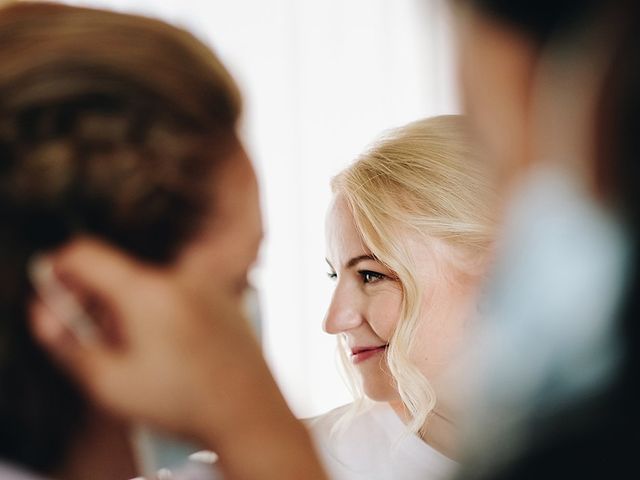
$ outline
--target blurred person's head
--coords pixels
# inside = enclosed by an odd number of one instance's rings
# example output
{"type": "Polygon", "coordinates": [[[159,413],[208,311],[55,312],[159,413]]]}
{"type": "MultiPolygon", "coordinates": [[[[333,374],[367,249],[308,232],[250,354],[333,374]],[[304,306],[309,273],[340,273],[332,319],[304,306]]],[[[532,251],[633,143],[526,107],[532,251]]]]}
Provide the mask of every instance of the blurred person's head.
{"type": "Polygon", "coordinates": [[[503,450],[529,448],[529,462],[512,472],[513,478],[546,477],[545,469],[559,475],[608,474],[623,470],[634,444],[629,433],[637,431],[635,383],[637,367],[639,266],[637,260],[640,234],[637,195],[639,186],[637,122],[640,69],[636,35],[640,13],[637,2],[623,0],[545,1],[459,0],[462,86],[471,119],[492,159],[496,159],[507,184],[528,169],[526,180],[514,199],[500,281],[495,285],[499,302],[490,331],[495,354],[488,363],[489,411],[476,442],[495,448],[491,453],[480,449],[480,457],[496,459],[503,450]],[[488,440],[487,425],[503,423],[506,417],[516,426],[494,444],[488,440]],[[601,438],[611,439],[602,446],[601,438]]]}
{"type": "MultiPolygon", "coordinates": [[[[460,68],[460,78],[465,108],[474,129],[479,135],[488,160],[494,163],[505,185],[510,185],[538,156],[535,119],[538,68],[548,45],[566,37],[570,37],[596,14],[596,7],[607,2],[596,0],[570,0],[562,1],[454,0],[458,11],[457,19],[459,36],[460,68]]],[[[574,60],[569,56],[563,60],[570,63],[574,60]]]]}
{"type": "Polygon", "coordinates": [[[507,0],[454,0],[458,15],[461,85],[468,117],[485,150],[487,160],[496,161],[506,184],[530,167],[542,163],[558,163],[584,184],[593,200],[618,212],[623,220],[634,228],[640,217],[635,201],[638,179],[636,156],[638,150],[635,119],[639,104],[637,88],[640,68],[633,37],[640,13],[637,2],[622,0],[556,0],[511,2],[507,0]]]}
{"type": "Polygon", "coordinates": [[[493,236],[492,207],[489,180],[470,143],[464,119],[458,116],[441,116],[415,122],[387,133],[333,180],[333,200],[326,219],[327,258],[336,287],[324,323],[324,330],[341,338],[341,351],[362,393],[371,399],[398,405],[407,412],[411,429],[419,432],[432,412],[447,416],[446,406],[438,402],[438,383],[456,355],[477,305],[477,287],[485,271],[493,236]]]}
{"type": "MultiPolygon", "coordinates": [[[[38,253],[52,254],[83,237],[95,237],[138,259],[172,271],[180,281],[199,293],[216,299],[239,313],[248,270],[255,256],[262,231],[253,169],[237,137],[236,126],[241,110],[240,94],[230,75],[212,52],[187,32],[149,18],[60,5],[20,3],[0,9],[0,457],[47,473],[63,468],[96,408],[35,341],[29,328],[29,304],[35,295],[27,274],[29,261],[38,253]]],[[[72,279],[65,279],[70,289],[83,289],[72,279]]],[[[105,335],[118,336],[105,325],[105,335]]]]}

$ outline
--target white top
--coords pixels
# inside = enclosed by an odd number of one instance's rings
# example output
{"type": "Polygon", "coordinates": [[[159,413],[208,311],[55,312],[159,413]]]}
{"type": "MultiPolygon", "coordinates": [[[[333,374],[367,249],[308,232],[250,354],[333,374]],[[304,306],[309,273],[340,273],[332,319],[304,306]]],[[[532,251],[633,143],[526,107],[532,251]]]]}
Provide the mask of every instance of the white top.
{"type": "Polygon", "coordinates": [[[442,480],[451,478],[457,469],[458,464],[434,449],[419,438],[407,430],[406,426],[387,402],[371,402],[342,428],[332,433],[333,426],[349,409],[351,405],[342,406],[325,414],[306,421],[322,460],[332,480],[442,480]]]}

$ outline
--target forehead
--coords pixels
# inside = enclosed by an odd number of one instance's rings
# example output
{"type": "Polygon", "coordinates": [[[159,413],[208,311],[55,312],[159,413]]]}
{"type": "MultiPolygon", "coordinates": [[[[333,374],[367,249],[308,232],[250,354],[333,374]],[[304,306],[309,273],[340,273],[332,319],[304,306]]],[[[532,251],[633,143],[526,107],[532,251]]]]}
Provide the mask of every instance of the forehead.
{"type": "MultiPolygon", "coordinates": [[[[430,236],[420,235],[411,229],[406,229],[399,225],[393,225],[386,243],[389,249],[392,248],[389,242],[393,243],[395,252],[394,257],[402,263],[410,267],[413,274],[422,279],[432,279],[433,275],[445,264],[444,259],[449,257],[452,247],[445,240],[430,236]]],[[[343,195],[337,194],[333,199],[328,210],[326,220],[326,233],[327,259],[335,269],[342,268],[350,259],[363,255],[372,255],[372,251],[366,244],[355,223],[353,214],[348,202],[343,195]]],[[[376,257],[387,260],[388,249],[386,252],[375,251],[376,257]]]]}
{"type": "Polygon", "coordinates": [[[361,234],[357,228],[351,208],[345,197],[341,194],[336,194],[333,198],[326,215],[325,226],[328,258],[337,261],[345,261],[354,256],[358,255],[371,253],[364,241],[361,234]]]}

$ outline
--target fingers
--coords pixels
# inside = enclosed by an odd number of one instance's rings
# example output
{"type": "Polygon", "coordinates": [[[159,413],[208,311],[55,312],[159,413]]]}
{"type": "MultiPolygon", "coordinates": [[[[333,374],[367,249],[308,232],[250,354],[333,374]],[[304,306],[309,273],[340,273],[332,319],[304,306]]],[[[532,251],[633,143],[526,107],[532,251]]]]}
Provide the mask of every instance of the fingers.
{"type": "Polygon", "coordinates": [[[28,270],[30,279],[39,298],[48,308],[53,313],[57,314],[57,318],[69,331],[75,335],[79,342],[86,345],[97,340],[98,333],[93,321],[69,287],[59,280],[54,270],[52,260],[48,257],[41,256],[31,259],[28,270]]]}
{"type": "Polygon", "coordinates": [[[29,275],[37,296],[29,305],[29,320],[32,333],[41,346],[60,364],[83,383],[93,383],[88,381],[103,363],[119,351],[126,343],[121,320],[128,314],[129,306],[135,299],[130,286],[136,276],[143,268],[113,247],[93,239],[83,238],[75,240],[61,249],[32,259],[29,266],[29,275]]]}
{"type": "Polygon", "coordinates": [[[39,297],[56,314],[58,318],[78,339],[85,346],[98,342],[120,348],[126,343],[125,322],[139,307],[139,294],[150,279],[157,278],[153,269],[128,256],[118,249],[98,240],[87,237],[81,237],[74,240],[59,250],[33,259],[29,269],[31,280],[39,297]]]}
{"type": "Polygon", "coordinates": [[[55,270],[62,280],[80,284],[84,287],[96,292],[101,292],[109,298],[126,295],[132,282],[134,282],[137,275],[148,268],[133,258],[126,255],[121,251],[101,241],[87,237],[82,237],[73,241],[55,254],[54,263],[55,270]]]}
{"type": "Polygon", "coordinates": [[[29,306],[28,320],[31,332],[35,339],[41,346],[46,351],[53,357],[54,361],[73,373],[82,375],[80,369],[85,369],[89,366],[85,348],[74,334],[68,329],[63,320],[59,317],[40,299],[36,299],[29,306]]]}

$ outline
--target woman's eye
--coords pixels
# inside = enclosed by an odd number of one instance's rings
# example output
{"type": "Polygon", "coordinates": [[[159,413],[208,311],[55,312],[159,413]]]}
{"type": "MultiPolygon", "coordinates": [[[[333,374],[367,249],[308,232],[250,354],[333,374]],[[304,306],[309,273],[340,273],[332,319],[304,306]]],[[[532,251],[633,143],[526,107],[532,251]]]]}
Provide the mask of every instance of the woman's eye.
{"type": "Polygon", "coordinates": [[[337,274],[334,272],[328,272],[327,275],[329,279],[333,280],[337,279],[337,274]]]}
{"type": "Polygon", "coordinates": [[[362,270],[364,271],[359,271],[358,273],[361,277],[363,281],[363,283],[368,284],[375,283],[387,277],[383,274],[377,272],[362,270]]]}

